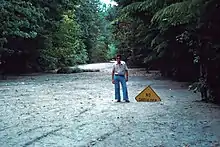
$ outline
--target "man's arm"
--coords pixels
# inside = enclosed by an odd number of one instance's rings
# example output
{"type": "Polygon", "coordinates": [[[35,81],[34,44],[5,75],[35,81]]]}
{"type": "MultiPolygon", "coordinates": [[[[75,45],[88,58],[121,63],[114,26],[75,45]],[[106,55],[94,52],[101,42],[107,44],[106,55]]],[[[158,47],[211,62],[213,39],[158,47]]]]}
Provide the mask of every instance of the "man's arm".
{"type": "Polygon", "coordinates": [[[126,70],[125,73],[125,78],[127,82],[128,80],[128,70],[126,70]]]}
{"type": "Polygon", "coordinates": [[[112,71],[112,80],[114,80],[114,68],[112,71]]]}
{"type": "Polygon", "coordinates": [[[126,62],[125,64],[125,78],[127,82],[128,80],[128,68],[126,62]]]}
{"type": "Polygon", "coordinates": [[[115,83],[114,80],[114,76],[115,70],[113,65],[112,74],[112,83],[114,84],[115,83]]]}

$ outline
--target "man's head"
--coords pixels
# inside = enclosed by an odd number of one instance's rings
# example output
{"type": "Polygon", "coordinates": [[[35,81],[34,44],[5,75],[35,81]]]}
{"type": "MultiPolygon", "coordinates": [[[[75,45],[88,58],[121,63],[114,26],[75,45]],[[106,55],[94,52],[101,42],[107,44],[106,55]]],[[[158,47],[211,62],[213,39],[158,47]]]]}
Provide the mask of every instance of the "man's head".
{"type": "Polygon", "coordinates": [[[116,57],[117,64],[118,63],[120,63],[121,59],[121,55],[119,53],[116,57]]]}

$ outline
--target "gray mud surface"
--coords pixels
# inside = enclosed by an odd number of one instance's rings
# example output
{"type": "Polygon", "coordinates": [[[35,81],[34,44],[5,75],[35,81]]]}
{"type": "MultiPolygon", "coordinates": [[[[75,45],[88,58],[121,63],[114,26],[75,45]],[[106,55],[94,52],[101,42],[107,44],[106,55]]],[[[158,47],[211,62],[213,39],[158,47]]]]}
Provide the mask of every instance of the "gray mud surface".
{"type": "Polygon", "coordinates": [[[187,90],[185,84],[159,78],[134,69],[130,70],[130,75],[128,83],[128,88],[130,103],[116,103],[114,100],[114,87],[111,81],[111,69],[112,63],[104,63],[81,66],[81,68],[101,69],[101,72],[82,73],[70,74],[47,74],[23,76],[18,77],[4,81],[0,81],[0,147],[47,147],[88,147],[92,146],[99,147],[220,147],[220,107],[213,104],[198,102],[200,99],[198,95],[187,90]],[[136,102],[135,97],[149,84],[161,98],[161,102],[136,102]]]}

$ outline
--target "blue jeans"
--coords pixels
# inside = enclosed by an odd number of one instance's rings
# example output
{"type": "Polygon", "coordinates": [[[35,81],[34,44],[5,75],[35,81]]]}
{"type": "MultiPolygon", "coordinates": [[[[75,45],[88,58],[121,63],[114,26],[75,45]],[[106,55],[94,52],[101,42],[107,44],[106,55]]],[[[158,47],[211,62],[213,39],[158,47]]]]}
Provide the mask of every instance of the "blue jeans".
{"type": "Polygon", "coordinates": [[[121,99],[120,94],[120,83],[121,83],[123,94],[123,100],[128,100],[128,94],[126,82],[125,76],[120,76],[116,75],[114,76],[115,86],[115,99],[120,100],[121,99]]]}

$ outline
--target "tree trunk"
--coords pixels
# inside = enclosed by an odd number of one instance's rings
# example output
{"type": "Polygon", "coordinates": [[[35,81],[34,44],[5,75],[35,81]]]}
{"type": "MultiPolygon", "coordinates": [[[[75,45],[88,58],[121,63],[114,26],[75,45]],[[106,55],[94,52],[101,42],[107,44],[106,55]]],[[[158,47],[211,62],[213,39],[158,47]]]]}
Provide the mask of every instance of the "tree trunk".
{"type": "Polygon", "coordinates": [[[203,101],[208,101],[208,97],[207,90],[208,90],[207,85],[207,70],[204,64],[202,63],[200,63],[200,81],[199,79],[200,85],[200,89],[202,100],[203,101]]]}
{"type": "Polygon", "coordinates": [[[201,50],[199,51],[201,51],[200,54],[200,82],[201,86],[200,84],[200,89],[202,100],[202,101],[206,101],[207,103],[208,99],[208,85],[207,81],[208,75],[208,69],[207,71],[208,62],[206,52],[208,48],[207,40],[202,40],[201,50]]]}

